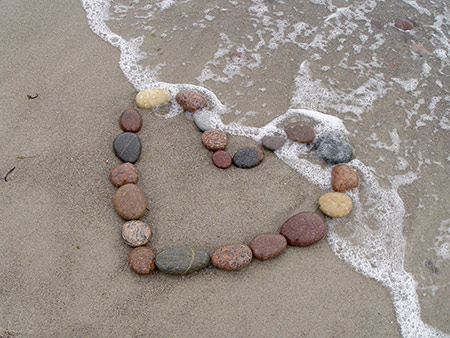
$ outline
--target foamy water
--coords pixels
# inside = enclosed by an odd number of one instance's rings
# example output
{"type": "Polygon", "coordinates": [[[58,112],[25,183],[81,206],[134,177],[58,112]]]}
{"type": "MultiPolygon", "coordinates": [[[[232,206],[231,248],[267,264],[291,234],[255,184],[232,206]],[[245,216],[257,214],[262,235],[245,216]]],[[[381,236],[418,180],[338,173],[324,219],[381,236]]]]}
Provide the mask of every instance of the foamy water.
{"type": "MultiPolygon", "coordinates": [[[[283,126],[290,121],[306,120],[314,124],[317,136],[333,132],[348,138],[355,147],[357,158],[348,163],[359,171],[360,187],[349,193],[354,203],[351,218],[328,221],[328,241],[334,253],[367,277],[373,278],[389,289],[403,337],[444,337],[448,336],[424,322],[421,317],[421,310],[431,313],[443,310],[436,307],[436,300],[443,296],[450,304],[448,275],[450,255],[450,226],[446,188],[450,158],[448,145],[450,121],[448,78],[450,71],[450,11],[444,1],[423,1],[405,0],[394,5],[372,1],[339,1],[311,0],[305,3],[296,1],[221,1],[212,6],[209,2],[184,0],[142,1],[82,0],[91,30],[121,51],[119,63],[124,74],[137,90],[155,87],[166,88],[174,95],[182,88],[196,88],[208,98],[210,106],[207,112],[212,126],[234,135],[247,136],[259,143],[264,135],[284,134],[283,126]],[[406,33],[394,27],[393,18],[408,18],[417,23],[417,28],[406,33]],[[408,243],[408,233],[413,240],[415,227],[422,230],[423,236],[408,243]]],[[[330,190],[330,169],[311,154],[311,146],[288,142],[274,154],[310,182],[325,190],[330,190]]],[[[172,105],[170,112],[161,117],[170,118],[182,113],[178,105],[172,105]]]]}

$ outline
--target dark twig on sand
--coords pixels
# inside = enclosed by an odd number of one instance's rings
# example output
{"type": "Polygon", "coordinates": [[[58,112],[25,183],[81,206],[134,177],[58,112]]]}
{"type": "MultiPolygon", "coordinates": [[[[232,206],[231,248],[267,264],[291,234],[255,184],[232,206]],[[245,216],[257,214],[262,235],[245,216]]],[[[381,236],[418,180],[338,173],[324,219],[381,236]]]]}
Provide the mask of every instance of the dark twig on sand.
{"type": "Polygon", "coordinates": [[[32,95],[27,94],[27,98],[30,99],[36,99],[39,95],[37,92],[34,96],[32,95]]]}
{"type": "Polygon", "coordinates": [[[7,174],[5,175],[4,180],[5,182],[9,182],[7,180],[8,175],[12,173],[15,169],[17,167],[13,167],[13,168],[9,170],[7,174]]]}

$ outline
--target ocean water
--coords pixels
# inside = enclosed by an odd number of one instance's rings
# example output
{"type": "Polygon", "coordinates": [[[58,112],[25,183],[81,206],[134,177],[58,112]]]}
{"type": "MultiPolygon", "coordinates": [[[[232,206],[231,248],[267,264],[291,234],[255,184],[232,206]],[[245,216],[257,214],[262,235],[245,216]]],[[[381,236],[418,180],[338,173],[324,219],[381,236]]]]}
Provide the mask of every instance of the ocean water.
{"type": "MultiPolygon", "coordinates": [[[[305,120],[313,124],[317,135],[332,133],[345,137],[354,147],[356,157],[348,164],[358,170],[361,185],[349,194],[355,204],[350,217],[328,221],[328,241],[334,253],[362,274],[379,282],[389,289],[403,337],[449,337],[450,321],[434,321],[434,313],[450,313],[450,217],[449,213],[450,111],[450,5],[445,0],[361,1],[327,0],[292,1],[262,0],[245,1],[137,0],[81,0],[92,32],[121,50],[119,64],[126,78],[138,90],[155,87],[165,88],[175,94],[182,88],[196,88],[208,98],[211,125],[234,135],[246,136],[258,142],[267,134],[284,134],[283,126],[292,121],[305,120]],[[408,32],[395,27],[394,19],[409,19],[417,26],[408,32]]],[[[288,142],[274,154],[306,179],[325,190],[330,190],[330,168],[315,157],[310,146],[288,142]]],[[[161,112],[161,118],[171,118],[183,112],[175,103],[169,111],[161,112]]]]}

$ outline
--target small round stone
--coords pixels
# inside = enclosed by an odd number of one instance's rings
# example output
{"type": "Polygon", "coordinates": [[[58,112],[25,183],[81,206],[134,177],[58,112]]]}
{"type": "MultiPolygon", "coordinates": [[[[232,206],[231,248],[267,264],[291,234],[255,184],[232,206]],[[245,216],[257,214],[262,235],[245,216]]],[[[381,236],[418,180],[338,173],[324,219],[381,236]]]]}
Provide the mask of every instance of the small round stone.
{"type": "Polygon", "coordinates": [[[146,247],[142,246],[134,249],[129,253],[128,261],[129,267],[130,265],[131,270],[140,275],[146,275],[155,269],[155,259],[156,257],[154,252],[150,249],[146,247]]]}
{"type": "Polygon", "coordinates": [[[123,224],[122,229],[122,237],[125,243],[130,246],[135,247],[146,245],[150,241],[151,237],[151,231],[150,227],[146,223],[139,221],[129,221],[123,224]]]}
{"type": "Polygon", "coordinates": [[[214,266],[220,269],[231,271],[235,271],[243,269],[251,263],[253,255],[251,250],[248,246],[241,244],[233,244],[229,245],[225,245],[220,247],[215,251],[211,257],[211,261],[214,266]]]}
{"type": "Polygon", "coordinates": [[[194,272],[204,268],[209,264],[210,258],[208,254],[203,250],[188,248],[169,248],[158,254],[156,258],[156,265],[159,270],[165,273],[178,275],[182,275],[194,272]]]}
{"type": "Polygon", "coordinates": [[[320,210],[326,215],[333,218],[339,218],[347,216],[350,212],[352,208],[352,201],[350,197],[343,193],[339,192],[332,192],[324,194],[320,197],[318,202],[320,210]]]}
{"type": "Polygon", "coordinates": [[[262,145],[267,149],[271,151],[275,151],[279,149],[284,145],[286,141],[283,137],[279,136],[270,136],[266,135],[268,136],[264,136],[262,140],[262,145]]]}
{"type": "Polygon", "coordinates": [[[205,131],[211,129],[216,129],[216,125],[218,125],[218,119],[216,115],[212,115],[211,111],[207,110],[198,110],[200,111],[196,111],[193,115],[194,122],[198,128],[202,131],[205,131]]]}
{"type": "Polygon", "coordinates": [[[152,88],[153,89],[144,90],[140,91],[136,96],[136,103],[139,108],[143,108],[148,109],[153,108],[166,103],[172,98],[170,92],[164,89],[152,88]]]}
{"type": "Polygon", "coordinates": [[[253,238],[250,243],[250,247],[253,253],[254,257],[264,260],[272,258],[277,256],[281,254],[286,249],[287,245],[287,241],[285,237],[279,234],[267,233],[263,233],[265,234],[260,234],[253,238]]]}
{"type": "Polygon", "coordinates": [[[178,104],[182,107],[184,111],[193,112],[200,109],[204,108],[208,106],[206,99],[198,91],[192,90],[181,90],[176,96],[175,98],[178,104]]]}
{"type": "Polygon", "coordinates": [[[228,138],[225,132],[215,129],[211,129],[213,130],[208,130],[203,133],[201,139],[201,140],[203,144],[207,149],[214,150],[220,150],[225,149],[228,144],[228,138]]]}
{"type": "Polygon", "coordinates": [[[119,187],[125,184],[132,183],[134,184],[138,182],[139,178],[137,169],[132,163],[126,162],[118,165],[112,169],[109,176],[110,180],[115,186],[119,187]]]}
{"type": "Polygon", "coordinates": [[[212,158],[213,164],[217,167],[222,169],[226,169],[230,167],[232,164],[232,158],[230,154],[224,150],[218,150],[213,153],[212,158]]]}
{"type": "Polygon", "coordinates": [[[233,162],[237,167],[242,168],[251,168],[257,166],[260,162],[264,160],[264,154],[261,150],[254,147],[246,147],[239,150],[234,154],[233,158],[233,162]]]}
{"type": "Polygon", "coordinates": [[[351,146],[345,141],[339,138],[332,136],[325,136],[318,141],[318,145],[316,150],[319,157],[320,157],[326,162],[332,164],[343,163],[348,162],[352,159],[353,153],[351,146]]]}
{"type": "Polygon", "coordinates": [[[301,212],[293,216],[286,221],[281,228],[280,233],[282,235],[286,238],[289,245],[294,246],[309,246],[319,241],[325,236],[327,229],[325,222],[319,215],[313,212],[304,211],[306,212],[301,212]]]}
{"type": "Polygon", "coordinates": [[[116,137],[113,143],[114,152],[118,158],[124,162],[128,162],[135,163],[139,159],[141,151],[141,142],[138,136],[135,133],[125,132],[116,137]]]}
{"type": "Polygon", "coordinates": [[[286,134],[289,139],[299,143],[303,143],[307,144],[311,143],[314,139],[315,135],[314,129],[309,124],[302,122],[296,122],[290,124],[286,126],[284,130],[285,130],[286,134]]]}
{"type": "Polygon", "coordinates": [[[395,27],[405,31],[414,29],[415,28],[415,24],[409,20],[400,18],[395,18],[394,21],[394,25],[395,27]]]}
{"type": "Polygon", "coordinates": [[[126,184],[117,189],[113,198],[113,204],[116,211],[123,219],[128,220],[136,220],[143,216],[146,210],[146,201],[145,196],[143,192],[137,185],[133,184],[126,184]]]}
{"type": "Polygon", "coordinates": [[[331,185],[333,190],[337,192],[344,192],[353,189],[357,187],[359,182],[358,176],[356,170],[347,165],[343,164],[339,164],[334,166],[331,173],[331,185]]]}
{"type": "Polygon", "coordinates": [[[139,131],[142,127],[143,122],[141,114],[137,111],[133,109],[129,109],[124,111],[120,117],[119,121],[121,129],[126,132],[131,132],[135,133],[139,131]]]}

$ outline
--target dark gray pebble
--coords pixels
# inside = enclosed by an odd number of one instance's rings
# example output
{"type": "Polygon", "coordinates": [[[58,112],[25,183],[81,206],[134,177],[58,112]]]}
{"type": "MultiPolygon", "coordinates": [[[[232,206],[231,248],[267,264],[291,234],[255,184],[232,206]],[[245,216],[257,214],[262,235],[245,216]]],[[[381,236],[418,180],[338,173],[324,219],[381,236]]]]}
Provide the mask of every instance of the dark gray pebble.
{"type": "Polygon", "coordinates": [[[279,136],[264,136],[262,140],[262,145],[266,148],[271,151],[275,151],[279,149],[284,145],[286,141],[283,137],[279,136]]]}
{"type": "Polygon", "coordinates": [[[128,132],[124,132],[116,137],[113,144],[114,151],[118,158],[124,162],[129,162],[133,163],[137,161],[140,155],[141,151],[141,142],[138,136],[134,133],[128,132]]]}
{"type": "Polygon", "coordinates": [[[203,250],[188,248],[169,248],[158,254],[156,258],[156,266],[161,271],[168,274],[183,275],[205,268],[209,264],[210,258],[208,254],[203,250]]]}
{"type": "Polygon", "coordinates": [[[318,156],[322,158],[326,162],[331,164],[344,163],[348,162],[352,159],[353,151],[350,145],[345,141],[335,136],[327,135],[319,139],[315,145],[318,156]]]}
{"type": "Polygon", "coordinates": [[[239,150],[234,154],[233,159],[233,164],[240,168],[251,168],[257,166],[264,158],[264,154],[261,150],[254,147],[246,147],[239,150]]]}

